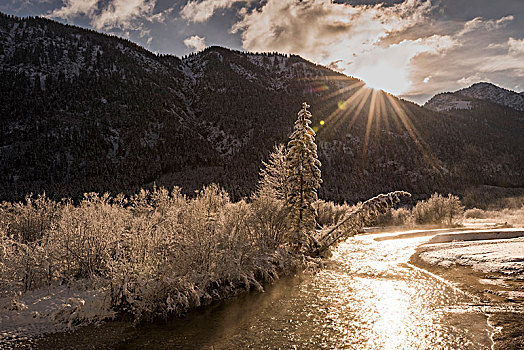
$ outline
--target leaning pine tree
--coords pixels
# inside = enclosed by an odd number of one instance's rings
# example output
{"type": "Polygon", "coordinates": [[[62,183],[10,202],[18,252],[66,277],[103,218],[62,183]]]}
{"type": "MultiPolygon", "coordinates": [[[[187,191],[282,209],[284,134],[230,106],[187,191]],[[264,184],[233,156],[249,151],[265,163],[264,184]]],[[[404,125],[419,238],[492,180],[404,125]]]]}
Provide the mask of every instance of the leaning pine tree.
{"type": "Polygon", "coordinates": [[[309,106],[304,102],[300,111],[292,134],[288,143],[288,151],[286,156],[287,170],[287,188],[288,192],[286,202],[289,210],[290,216],[291,229],[295,235],[294,240],[300,249],[310,249],[313,242],[313,235],[316,226],[315,219],[315,210],[312,205],[317,199],[317,191],[321,183],[321,172],[319,168],[321,164],[317,155],[317,148],[314,137],[315,133],[310,126],[311,122],[310,118],[311,114],[307,109],[309,106]]]}

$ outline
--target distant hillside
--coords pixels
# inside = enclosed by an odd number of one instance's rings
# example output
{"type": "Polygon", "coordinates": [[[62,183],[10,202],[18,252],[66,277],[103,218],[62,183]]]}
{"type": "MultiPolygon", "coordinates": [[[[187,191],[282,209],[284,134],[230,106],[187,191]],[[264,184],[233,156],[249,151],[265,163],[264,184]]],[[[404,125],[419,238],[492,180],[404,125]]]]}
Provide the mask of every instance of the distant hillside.
{"type": "Polygon", "coordinates": [[[496,104],[511,108],[520,111],[524,111],[524,94],[501,88],[491,83],[482,82],[474,84],[467,88],[462,89],[455,92],[448,92],[436,95],[425,104],[426,108],[436,111],[441,111],[455,109],[471,109],[476,100],[479,100],[496,104]]]}
{"type": "Polygon", "coordinates": [[[325,199],[353,201],[366,199],[380,192],[402,189],[422,195],[435,191],[461,191],[472,186],[485,185],[524,187],[524,167],[523,112],[490,103],[488,111],[471,113],[439,113],[367,88],[359,80],[345,76],[292,55],[246,53],[215,47],[182,58],[154,54],[126,40],[40,18],[22,19],[0,14],[0,200],[19,199],[29,192],[45,192],[53,197],[76,196],[89,191],[133,192],[146,184],[181,185],[188,194],[205,183],[218,182],[236,199],[249,195],[255,188],[260,166],[275,143],[286,142],[303,100],[310,104],[317,135],[324,182],[319,196],[325,199]]]}

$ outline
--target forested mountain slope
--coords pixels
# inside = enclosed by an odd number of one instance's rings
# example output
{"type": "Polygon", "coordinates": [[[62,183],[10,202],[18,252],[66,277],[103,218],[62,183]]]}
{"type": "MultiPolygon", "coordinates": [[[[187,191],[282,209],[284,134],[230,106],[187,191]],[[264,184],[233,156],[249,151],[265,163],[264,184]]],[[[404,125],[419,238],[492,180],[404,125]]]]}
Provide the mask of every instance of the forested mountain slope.
{"type": "Polygon", "coordinates": [[[181,185],[188,194],[208,182],[219,182],[235,199],[248,195],[255,189],[260,166],[275,143],[286,142],[303,100],[311,105],[314,126],[318,129],[317,138],[324,182],[319,196],[324,199],[355,201],[368,198],[380,192],[398,189],[424,194],[434,191],[457,191],[483,184],[524,188],[524,167],[523,112],[490,103],[488,109],[456,113],[439,113],[365,87],[363,83],[307,61],[297,56],[246,53],[215,47],[182,58],[154,54],[126,40],[40,18],[18,18],[0,13],[0,200],[19,199],[29,192],[43,192],[53,197],[76,196],[88,191],[132,192],[146,184],[181,185]]]}

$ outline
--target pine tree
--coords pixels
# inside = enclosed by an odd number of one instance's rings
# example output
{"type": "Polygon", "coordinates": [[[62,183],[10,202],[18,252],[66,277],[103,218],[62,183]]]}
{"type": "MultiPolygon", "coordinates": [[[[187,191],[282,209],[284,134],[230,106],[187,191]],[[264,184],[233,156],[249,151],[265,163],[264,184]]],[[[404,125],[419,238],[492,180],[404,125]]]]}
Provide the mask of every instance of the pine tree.
{"type": "Polygon", "coordinates": [[[280,200],[287,201],[288,190],[287,187],[287,175],[286,150],[283,144],[279,144],[274,146],[274,150],[270,153],[268,162],[263,162],[263,168],[260,173],[260,180],[257,189],[257,194],[260,196],[266,196],[280,200]]]}
{"type": "Polygon", "coordinates": [[[286,156],[286,161],[288,169],[287,184],[288,192],[287,204],[290,211],[291,227],[295,234],[296,243],[301,247],[305,247],[305,245],[310,245],[311,235],[314,231],[315,227],[315,211],[312,204],[318,199],[317,195],[317,191],[321,183],[321,172],[319,168],[321,164],[317,155],[317,147],[314,139],[315,133],[310,126],[311,122],[310,118],[311,114],[307,109],[309,106],[304,102],[301,109],[298,114],[298,118],[295,123],[294,130],[288,143],[288,152],[286,156]]]}

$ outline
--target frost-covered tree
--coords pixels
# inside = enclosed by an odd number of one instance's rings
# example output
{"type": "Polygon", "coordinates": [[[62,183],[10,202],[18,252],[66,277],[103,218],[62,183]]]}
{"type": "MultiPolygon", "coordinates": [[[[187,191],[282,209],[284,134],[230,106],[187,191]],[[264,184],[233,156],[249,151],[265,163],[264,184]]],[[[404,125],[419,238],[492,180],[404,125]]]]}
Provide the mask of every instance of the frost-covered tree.
{"type": "Polygon", "coordinates": [[[263,168],[260,173],[260,178],[257,190],[257,194],[260,196],[266,196],[280,200],[287,201],[288,190],[287,187],[287,171],[288,169],[286,161],[286,150],[283,144],[274,145],[274,150],[270,153],[268,162],[263,162],[263,168]]]}
{"type": "Polygon", "coordinates": [[[315,212],[313,204],[318,198],[317,191],[321,183],[321,172],[319,168],[321,164],[317,155],[317,148],[314,137],[315,133],[310,126],[311,122],[310,118],[311,114],[307,109],[310,107],[304,102],[301,109],[298,114],[298,118],[295,123],[294,130],[288,143],[288,151],[285,159],[288,167],[287,183],[287,187],[289,191],[287,200],[286,202],[290,211],[291,227],[296,235],[298,245],[303,246],[309,243],[311,235],[314,231],[315,227],[315,212]]]}

